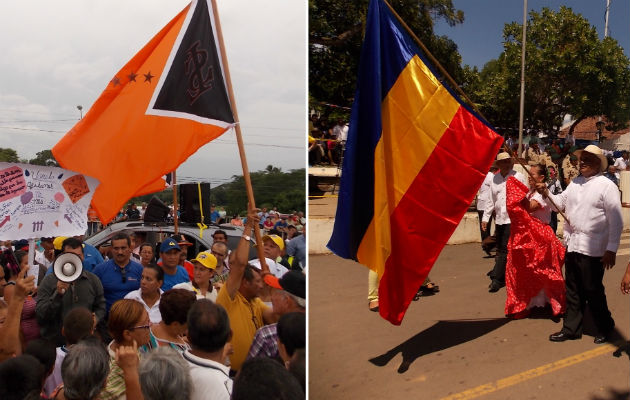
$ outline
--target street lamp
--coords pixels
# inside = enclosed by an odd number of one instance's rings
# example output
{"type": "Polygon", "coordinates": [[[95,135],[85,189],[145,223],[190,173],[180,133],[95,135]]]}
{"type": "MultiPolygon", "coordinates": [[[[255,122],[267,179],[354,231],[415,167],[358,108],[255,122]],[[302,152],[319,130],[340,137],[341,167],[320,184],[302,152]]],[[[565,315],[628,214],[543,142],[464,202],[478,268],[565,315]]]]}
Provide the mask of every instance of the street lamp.
{"type": "Polygon", "coordinates": [[[82,111],[83,107],[81,105],[77,105],[77,107],[76,107],[80,112],[80,119],[82,119],[82,111]]]}
{"type": "Polygon", "coordinates": [[[604,128],[605,124],[605,122],[600,119],[600,120],[596,122],[597,132],[597,140],[598,146],[600,142],[600,138],[604,128]]]}

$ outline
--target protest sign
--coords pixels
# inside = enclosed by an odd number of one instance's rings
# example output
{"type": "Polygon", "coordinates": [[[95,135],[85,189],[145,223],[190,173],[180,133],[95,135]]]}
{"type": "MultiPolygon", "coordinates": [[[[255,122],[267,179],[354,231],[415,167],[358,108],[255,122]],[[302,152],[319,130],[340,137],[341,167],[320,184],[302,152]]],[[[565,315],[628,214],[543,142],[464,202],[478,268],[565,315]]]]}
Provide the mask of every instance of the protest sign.
{"type": "Polygon", "coordinates": [[[26,164],[10,163],[0,163],[0,240],[14,240],[56,236],[72,236],[85,234],[87,227],[87,213],[93,193],[98,183],[96,179],[60,168],[26,164]]]}

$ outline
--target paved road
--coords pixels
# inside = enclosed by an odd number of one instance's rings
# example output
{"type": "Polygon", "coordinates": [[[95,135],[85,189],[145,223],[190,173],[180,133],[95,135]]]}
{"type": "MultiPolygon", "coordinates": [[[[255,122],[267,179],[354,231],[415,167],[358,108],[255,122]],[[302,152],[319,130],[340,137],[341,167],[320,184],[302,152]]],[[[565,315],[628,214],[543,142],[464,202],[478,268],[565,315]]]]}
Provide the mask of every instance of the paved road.
{"type": "Polygon", "coordinates": [[[412,303],[401,326],[395,327],[367,308],[367,268],[332,255],[309,257],[309,399],[473,399],[586,399],[597,400],[628,399],[630,395],[630,358],[625,349],[630,328],[629,297],[619,293],[619,282],[627,264],[630,245],[629,234],[624,234],[616,267],[606,273],[604,280],[610,309],[616,321],[618,337],[616,344],[596,345],[592,342],[593,325],[587,321],[585,336],[580,340],[557,343],[548,342],[548,335],[560,329],[561,322],[542,315],[522,320],[509,320],[504,318],[505,289],[493,294],[487,292],[489,280],[485,275],[495,260],[484,258],[478,244],[446,246],[434,267],[430,277],[442,288],[439,294],[412,303]]]}

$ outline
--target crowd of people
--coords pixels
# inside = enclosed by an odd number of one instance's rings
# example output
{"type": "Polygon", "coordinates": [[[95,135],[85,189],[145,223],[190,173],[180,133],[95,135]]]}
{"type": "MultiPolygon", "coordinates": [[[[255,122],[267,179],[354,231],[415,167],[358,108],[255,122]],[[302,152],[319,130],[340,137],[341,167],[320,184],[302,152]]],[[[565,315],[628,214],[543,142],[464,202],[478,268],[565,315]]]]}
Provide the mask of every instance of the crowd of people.
{"type": "Polygon", "coordinates": [[[340,164],[348,133],[348,124],[342,119],[338,119],[334,122],[329,122],[327,118],[320,118],[317,114],[313,114],[309,121],[308,151],[309,159],[309,165],[325,164],[335,166],[340,164]]]}
{"type": "Polygon", "coordinates": [[[263,236],[264,261],[249,259],[250,242],[255,226],[262,224],[263,210],[250,210],[243,226],[243,235],[236,248],[228,248],[226,232],[215,230],[211,249],[198,253],[194,259],[186,260],[185,246],[191,245],[182,234],[167,238],[158,245],[142,242],[142,235],[115,234],[102,249],[95,249],[78,237],[41,238],[36,259],[29,261],[26,253],[28,242],[3,242],[0,261],[0,398],[5,399],[244,399],[297,399],[305,397],[306,297],[306,263],[303,255],[287,256],[288,248],[299,236],[287,241],[274,231],[263,236]],[[65,262],[75,259],[81,264],[80,274],[70,276],[54,262],[60,257],[65,262]],[[39,276],[26,273],[34,262],[40,264],[39,276]]]}
{"type": "MultiPolygon", "coordinates": [[[[607,304],[603,282],[604,271],[614,267],[623,227],[620,192],[616,181],[610,177],[628,169],[628,151],[621,152],[616,159],[595,145],[589,145],[582,149],[565,145],[566,155],[561,159],[563,148],[557,149],[558,141],[553,141],[543,153],[535,139],[522,155],[521,162],[528,163],[527,170],[516,171],[514,153],[500,152],[479,191],[477,203],[482,241],[487,243],[492,236],[496,247],[494,268],[487,273],[490,278],[489,292],[494,293],[505,287],[507,296],[504,314],[512,318],[523,318],[539,307],[547,307],[553,316],[563,316],[563,325],[561,330],[548,336],[550,341],[557,342],[581,338],[583,331],[583,317],[586,304],[589,305],[598,332],[593,341],[598,344],[611,340],[615,324],[607,304]],[[563,242],[557,236],[557,212],[564,216],[563,242]],[[495,229],[491,237],[490,226],[493,218],[495,229]],[[558,179],[559,170],[564,179],[558,179]]],[[[630,293],[630,263],[621,281],[622,293],[630,293]]],[[[489,247],[484,246],[485,251],[489,254],[489,247]]]]}

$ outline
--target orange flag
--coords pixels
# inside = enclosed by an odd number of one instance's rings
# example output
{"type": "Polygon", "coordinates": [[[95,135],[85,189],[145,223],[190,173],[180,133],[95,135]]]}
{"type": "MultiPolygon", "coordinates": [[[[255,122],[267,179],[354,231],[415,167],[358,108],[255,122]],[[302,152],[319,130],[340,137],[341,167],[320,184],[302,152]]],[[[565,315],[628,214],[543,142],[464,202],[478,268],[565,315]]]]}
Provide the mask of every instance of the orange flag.
{"type": "Polygon", "coordinates": [[[94,177],[100,181],[91,203],[103,223],[110,221],[127,201],[133,197],[165,189],[163,176],[174,170],[200,147],[219,136],[234,125],[234,119],[227,92],[217,36],[212,3],[206,0],[195,0],[172,20],[112,78],[104,91],[88,112],[52,149],[54,156],[62,167],[94,177]]]}

